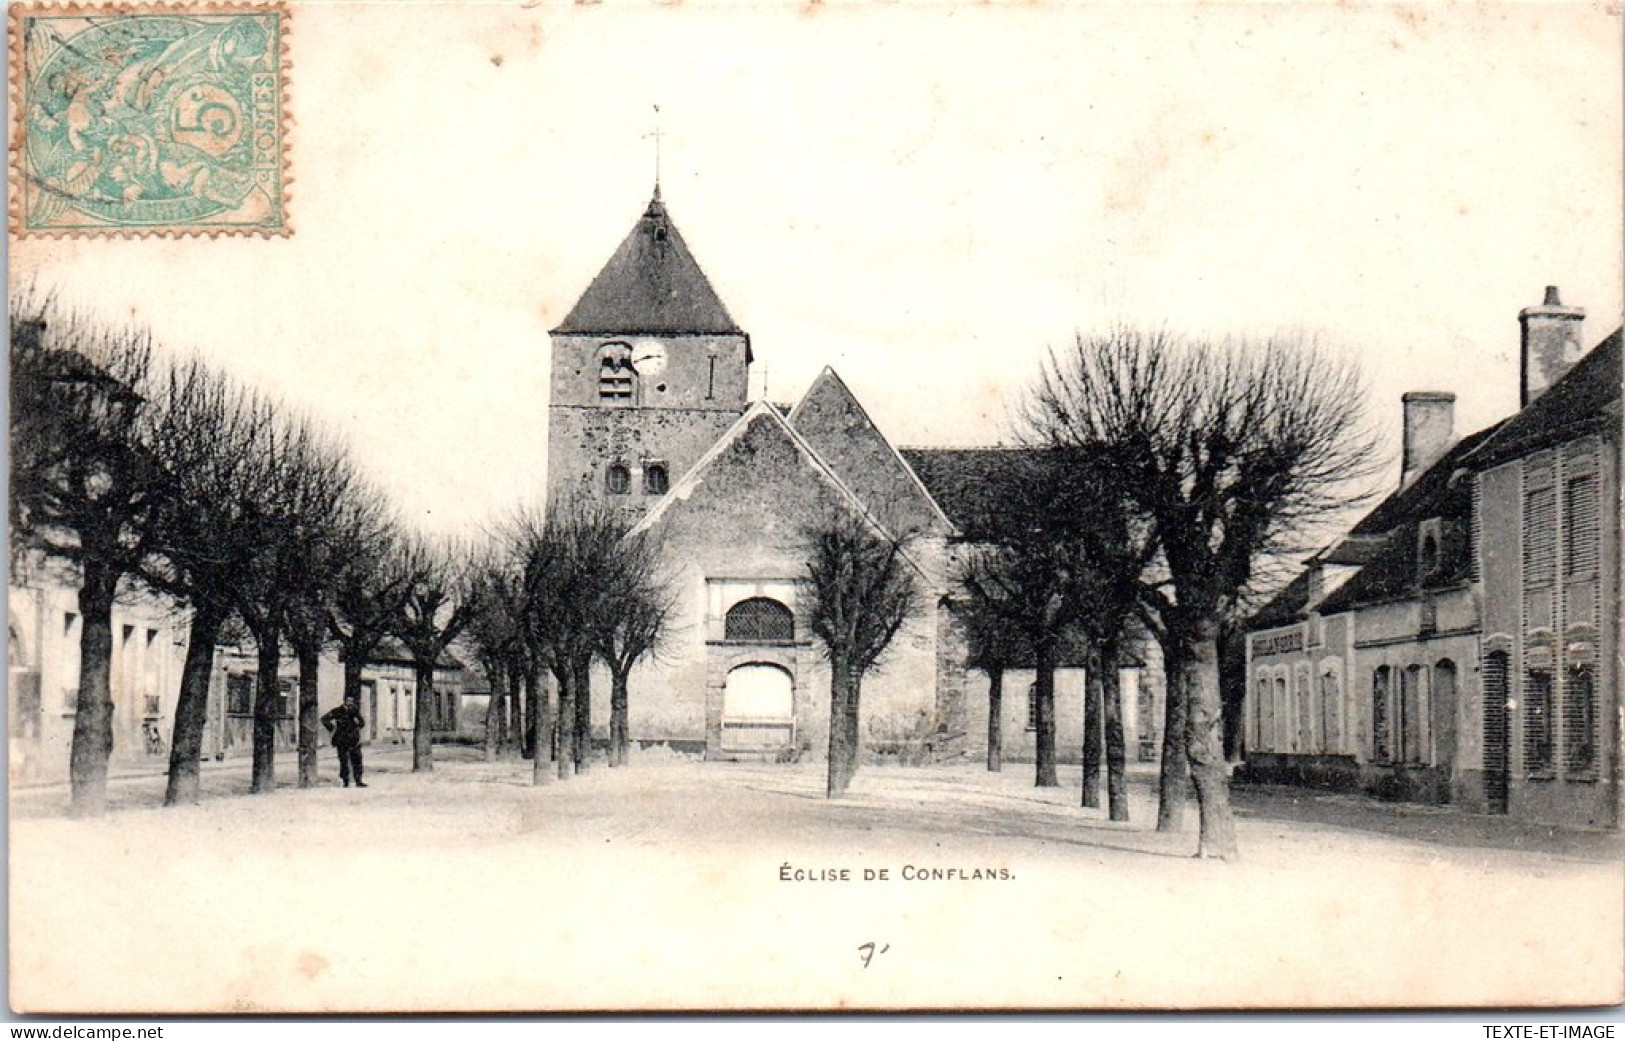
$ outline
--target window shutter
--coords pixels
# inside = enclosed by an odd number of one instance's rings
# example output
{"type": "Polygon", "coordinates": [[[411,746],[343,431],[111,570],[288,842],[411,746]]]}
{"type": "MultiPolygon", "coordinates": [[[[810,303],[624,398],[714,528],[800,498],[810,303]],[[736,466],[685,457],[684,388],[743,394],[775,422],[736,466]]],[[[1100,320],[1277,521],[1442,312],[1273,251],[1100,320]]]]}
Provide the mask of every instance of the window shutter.
{"type": "Polygon", "coordinates": [[[1587,576],[1596,573],[1599,553],[1599,521],[1598,478],[1594,472],[1582,474],[1571,479],[1567,483],[1564,505],[1564,573],[1568,576],[1587,576]]]}
{"type": "Polygon", "coordinates": [[[1526,672],[1523,702],[1524,712],[1524,759],[1526,774],[1535,777],[1550,777],[1553,771],[1554,729],[1552,693],[1552,673],[1544,669],[1531,669],[1526,672]]]}
{"type": "Polygon", "coordinates": [[[1523,577],[1525,588],[1548,586],[1555,580],[1556,526],[1555,488],[1549,486],[1532,489],[1525,493],[1523,524],[1523,577]]]}

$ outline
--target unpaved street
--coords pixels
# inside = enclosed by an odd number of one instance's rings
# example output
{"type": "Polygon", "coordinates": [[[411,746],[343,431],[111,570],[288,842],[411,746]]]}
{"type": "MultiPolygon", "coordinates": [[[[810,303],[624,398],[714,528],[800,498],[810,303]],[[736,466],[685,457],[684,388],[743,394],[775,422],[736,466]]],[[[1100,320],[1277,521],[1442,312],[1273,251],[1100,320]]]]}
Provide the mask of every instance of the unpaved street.
{"type": "Polygon", "coordinates": [[[646,752],[629,767],[532,789],[528,762],[482,763],[466,750],[437,749],[439,770],[413,776],[402,753],[374,754],[366,791],[333,787],[247,798],[243,770],[208,771],[202,805],[162,811],[158,778],[117,782],[111,815],[93,823],[61,819],[62,789],[14,792],[11,843],[11,1004],[20,1010],[376,1010],[677,1008],[1333,1006],[1619,1001],[1623,873],[1618,836],[1522,828],[1453,812],[1275,790],[1237,790],[1242,863],[1193,861],[1194,834],[1157,835],[1148,780],[1133,784],[1133,820],[1124,826],[1078,807],[1075,787],[1037,791],[1022,763],[994,776],[974,767],[865,767],[845,801],[824,801],[819,766],[721,765],[646,752]]]}

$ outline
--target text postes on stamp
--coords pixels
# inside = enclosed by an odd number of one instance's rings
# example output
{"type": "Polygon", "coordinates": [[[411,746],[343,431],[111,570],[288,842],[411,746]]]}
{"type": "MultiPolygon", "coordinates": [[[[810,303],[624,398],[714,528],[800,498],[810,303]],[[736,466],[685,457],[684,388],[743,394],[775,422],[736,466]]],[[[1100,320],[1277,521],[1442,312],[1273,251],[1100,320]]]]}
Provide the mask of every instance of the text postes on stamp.
{"type": "Polygon", "coordinates": [[[285,189],[286,8],[272,6],[99,4],[64,7],[21,5],[11,11],[13,108],[11,226],[18,234],[289,234],[285,189]]]}

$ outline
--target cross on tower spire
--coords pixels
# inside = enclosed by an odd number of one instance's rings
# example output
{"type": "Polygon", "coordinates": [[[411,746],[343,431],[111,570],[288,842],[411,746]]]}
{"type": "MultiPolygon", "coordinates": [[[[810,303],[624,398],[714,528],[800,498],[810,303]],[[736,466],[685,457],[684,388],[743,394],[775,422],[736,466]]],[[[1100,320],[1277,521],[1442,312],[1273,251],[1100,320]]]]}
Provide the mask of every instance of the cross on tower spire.
{"type": "Polygon", "coordinates": [[[654,153],[655,159],[655,193],[658,198],[659,193],[661,174],[661,141],[663,134],[660,124],[660,106],[656,103],[653,107],[655,114],[655,128],[649,133],[642,136],[646,138],[653,137],[655,145],[654,153]]]}

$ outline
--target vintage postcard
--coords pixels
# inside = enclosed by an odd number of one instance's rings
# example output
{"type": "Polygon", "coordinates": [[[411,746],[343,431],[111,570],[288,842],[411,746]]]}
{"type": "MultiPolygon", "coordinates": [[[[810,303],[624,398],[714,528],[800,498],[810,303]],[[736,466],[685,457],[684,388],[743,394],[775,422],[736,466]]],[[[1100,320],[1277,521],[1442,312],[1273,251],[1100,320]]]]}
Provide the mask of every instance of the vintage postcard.
{"type": "Polygon", "coordinates": [[[682,1011],[1616,1008],[1625,997],[1625,735],[1620,698],[1621,72],[1618,5],[344,2],[14,3],[9,12],[9,1004],[14,1015],[682,1011]]]}

